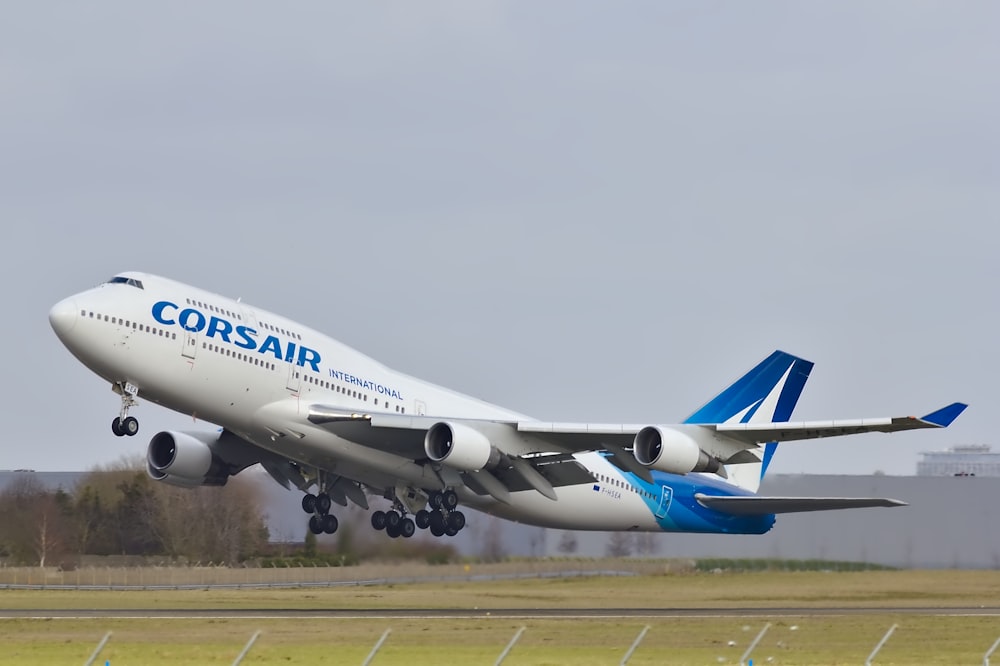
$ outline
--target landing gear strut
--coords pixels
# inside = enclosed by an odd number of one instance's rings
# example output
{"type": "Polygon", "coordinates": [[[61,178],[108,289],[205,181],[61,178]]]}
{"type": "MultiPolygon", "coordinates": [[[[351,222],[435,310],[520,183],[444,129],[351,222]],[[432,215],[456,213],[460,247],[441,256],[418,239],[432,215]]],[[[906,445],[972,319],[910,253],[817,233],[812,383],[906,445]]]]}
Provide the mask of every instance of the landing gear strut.
{"type": "Polygon", "coordinates": [[[413,520],[406,515],[406,509],[398,499],[394,499],[394,508],[388,511],[377,510],[371,514],[371,524],[375,530],[385,530],[386,534],[392,538],[409,538],[413,536],[416,530],[416,526],[413,520]]]}
{"type": "Polygon", "coordinates": [[[133,436],[137,434],[139,429],[139,425],[136,418],[128,416],[129,409],[137,404],[135,397],[138,392],[138,387],[129,382],[119,382],[114,385],[113,390],[121,395],[121,403],[120,415],[113,420],[111,425],[112,431],[116,436],[133,436]]]}

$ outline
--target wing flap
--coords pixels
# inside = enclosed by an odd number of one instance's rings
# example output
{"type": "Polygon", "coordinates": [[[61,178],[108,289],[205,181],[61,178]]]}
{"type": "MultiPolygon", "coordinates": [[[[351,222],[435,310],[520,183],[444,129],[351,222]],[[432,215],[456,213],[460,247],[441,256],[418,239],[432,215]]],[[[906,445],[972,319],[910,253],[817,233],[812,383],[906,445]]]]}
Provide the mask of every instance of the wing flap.
{"type": "Polygon", "coordinates": [[[742,516],[775,514],[862,508],[907,506],[903,501],[886,498],[840,498],[818,497],[777,497],[755,496],[713,496],[697,493],[693,496],[704,507],[732,515],[742,516]]]}

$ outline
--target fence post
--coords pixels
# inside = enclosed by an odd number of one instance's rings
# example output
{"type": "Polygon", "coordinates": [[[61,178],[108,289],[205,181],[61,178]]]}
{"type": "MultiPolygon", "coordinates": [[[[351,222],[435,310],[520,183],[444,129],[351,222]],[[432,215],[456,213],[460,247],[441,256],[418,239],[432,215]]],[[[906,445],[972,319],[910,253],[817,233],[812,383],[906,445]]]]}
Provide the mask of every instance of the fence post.
{"type": "Polygon", "coordinates": [[[639,634],[620,662],[621,666],[625,666],[651,627],[647,624],[639,634]]]}
{"type": "Polygon", "coordinates": [[[249,651],[261,633],[259,629],[252,636],[247,643],[243,649],[236,658],[232,666],[238,666],[249,651]]]}
{"type": "Polygon", "coordinates": [[[897,624],[893,624],[874,649],[865,662],[865,666],[871,666],[871,662],[893,633],[897,627],[897,624]]]}
{"type": "Polygon", "coordinates": [[[391,632],[391,628],[387,628],[375,645],[363,663],[363,666],[368,666],[384,643],[390,634],[391,632]]]}
{"type": "Polygon", "coordinates": [[[522,626],[516,633],[495,662],[495,666],[499,666],[508,655],[518,641],[527,627],[522,626]]]}
{"type": "Polygon", "coordinates": [[[740,662],[740,666],[744,666],[752,652],[771,626],[772,625],[768,621],[756,637],[751,643],[741,658],[740,662]]]}
{"type": "Polygon", "coordinates": [[[85,666],[91,666],[91,665],[105,646],[112,634],[112,632],[108,631],[99,643],[90,657],[85,663],[85,666]]]}
{"type": "Polygon", "coordinates": [[[998,637],[991,647],[984,656],[983,661],[983,666],[990,666],[989,658],[992,654],[1000,645],[1000,637],[998,637]]]}

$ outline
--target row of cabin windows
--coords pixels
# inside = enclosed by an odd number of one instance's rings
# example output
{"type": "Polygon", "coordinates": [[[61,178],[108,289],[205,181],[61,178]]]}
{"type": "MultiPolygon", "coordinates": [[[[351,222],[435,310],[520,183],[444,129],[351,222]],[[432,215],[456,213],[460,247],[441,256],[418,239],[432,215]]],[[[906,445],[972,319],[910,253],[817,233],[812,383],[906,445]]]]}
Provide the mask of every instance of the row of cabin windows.
{"type": "Polygon", "coordinates": [[[597,480],[634,493],[649,499],[655,500],[656,496],[652,493],[635,487],[625,483],[618,479],[601,474],[596,474],[597,480]]]}
{"type": "Polygon", "coordinates": [[[135,330],[165,337],[172,339],[176,339],[176,333],[167,331],[163,329],[116,317],[90,311],[81,310],[81,317],[85,317],[123,326],[135,330]]]}
{"type": "MultiPolygon", "coordinates": [[[[193,305],[219,314],[223,314],[242,322],[242,316],[238,313],[233,312],[227,309],[194,299],[190,298],[186,298],[187,305],[193,305]]],[[[302,336],[295,332],[279,327],[271,325],[265,322],[260,322],[260,326],[265,329],[274,332],[279,333],[293,339],[301,340],[302,336]]]]}
{"type": "Polygon", "coordinates": [[[295,332],[284,329],[283,328],[271,325],[265,322],[259,322],[261,327],[269,331],[278,333],[297,340],[302,340],[301,335],[295,332]]]}
{"type": "Polygon", "coordinates": [[[206,310],[220,314],[223,314],[229,317],[242,321],[241,315],[228,310],[224,308],[193,299],[187,297],[186,302],[189,305],[193,305],[206,310]]]}
{"type": "MultiPolygon", "coordinates": [[[[307,374],[301,378],[306,382],[328,390],[332,390],[352,398],[361,400],[365,402],[369,401],[369,396],[353,389],[349,389],[335,382],[320,379],[307,374]]],[[[398,413],[405,413],[405,408],[397,404],[394,409],[398,413]]],[[[379,398],[375,397],[373,400],[375,406],[379,406],[379,398]]],[[[387,408],[389,405],[389,401],[385,400],[383,405],[387,408]]],[[[297,379],[300,373],[296,373],[297,379]]]]}
{"type": "Polygon", "coordinates": [[[219,345],[202,342],[202,348],[218,353],[222,355],[246,362],[249,364],[264,368],[272,371],[276,369],[276,364],[267,361],[263,359],[258,355],[245,354],[219,345]]]}

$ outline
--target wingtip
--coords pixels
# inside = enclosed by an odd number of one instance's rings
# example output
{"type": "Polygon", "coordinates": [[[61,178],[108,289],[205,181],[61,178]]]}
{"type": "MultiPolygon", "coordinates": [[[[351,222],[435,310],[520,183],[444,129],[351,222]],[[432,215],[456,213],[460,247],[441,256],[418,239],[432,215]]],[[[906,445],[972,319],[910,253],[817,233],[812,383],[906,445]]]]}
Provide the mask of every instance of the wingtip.
{"type": "Polygon", "coordinates": [[[966,409],[968,405],[964,403],[956,402],[920,418],[921,420],[939,427],[947,427],[966,409]]]}

